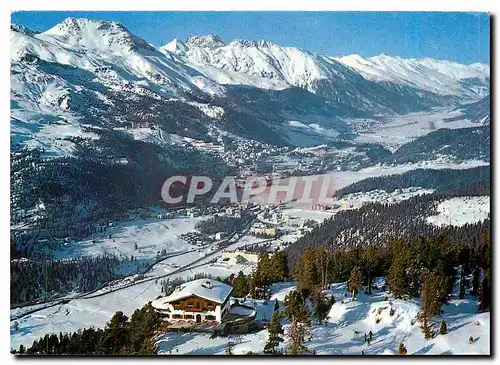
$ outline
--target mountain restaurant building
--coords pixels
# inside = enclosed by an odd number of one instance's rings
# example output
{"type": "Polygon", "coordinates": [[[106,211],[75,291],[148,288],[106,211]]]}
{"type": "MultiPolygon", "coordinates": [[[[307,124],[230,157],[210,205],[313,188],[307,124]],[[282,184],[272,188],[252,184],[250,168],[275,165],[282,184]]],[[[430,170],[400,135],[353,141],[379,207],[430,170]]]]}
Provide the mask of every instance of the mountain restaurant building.
{"type": "Polygon", "coordinates": [[[160,298],[152,302],[152,307],[168,322],[181,322],[210,323],[212,324],[221,323],[230,310],[230,295],[233,289],[230,285],[211,279],[199,279],[182,284],[177,287],[172,294],[166,297],[160,298]]]}

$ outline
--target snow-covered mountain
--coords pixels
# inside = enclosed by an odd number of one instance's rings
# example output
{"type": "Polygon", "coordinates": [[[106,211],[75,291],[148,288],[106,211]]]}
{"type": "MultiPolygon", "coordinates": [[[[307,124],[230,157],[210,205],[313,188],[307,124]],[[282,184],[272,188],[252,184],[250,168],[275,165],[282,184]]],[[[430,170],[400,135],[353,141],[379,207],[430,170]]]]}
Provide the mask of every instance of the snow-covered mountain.
{"type": "Polygon", "coordinates": [[[398,57],[393,57],[383,54],[374,57],[364,58],[355,54],[334,59],[360,72],[367,79],[382,83],[392,83],[412,87],[442,95],[451,95],[466,99],[476,100],[489,93],[489,80],[490,70],[488,65],[477,63],[469,65],[464,65],[449,61],[436,60],[431,58],[415,59],[405,59],[398,57]]]}
{"type": "Polygon", "coordinates": [[[489,66],[480,64],[467,66],[447,61],[440,61],[429,59],[418,60],[395,58],[384,55],[366,59],[356,55],[338,58],[328,57],[297,48],[285,47],[266,41],[234,40],[227,45],[218,35],[191,36],[184,42],[175,40],[160,48],[164,53],[174,53],[193,63],[193,67],[212,66],[226,71],[239,72],[276,81],[304,89],[334,102],[340,102],[360,109],[381,112],[406,112],[437,105],[467,100],[476,100],[489,91],[489,66]]]}
{"type": "Polygon", "coordinates": [[[129,32],[125,27],[116,22],[97,21],[85,19],[68,18],[61,23],[42,33],[37,34],[25,29],[21,31],[16,26],[12,27],[11,36],[11,61],[22,63],[34,58],[44,61],[89,71],[97,75],[101,80],[114,87],[126,84],[135,84],[140,87],[150,87],[149,83],[154,84],[159,92],[170,95],[199,88],[199,84],[211,84],[200,73],[171,57],[167,57],[145,41],[129,32]],[[203,83],[194,81],[200,78],[203,83]]]}
{"type": "Polygon", "coordinates": [[[199,139],[211,138],[222,132],[276,144],[306,145],[319,143],[350,131],[343,118],[369,117],[379,114],[394,114],[425,110],[437,106],[454,106],[479,99],[489,87],[489,67],[478,64],[467,66],[445,61],[423,60],[407,60],[383,56],[372,58],[368,66],[357,58],[358,62],[347,62],[348,57],[337,59],[291,47],[285,47],[266,41],[235,40],[227,44],[218,36],[191,36],[184,42],[177,39],[158,49],[116,22],[69,18],[45,32],[36,32],[19,25],[11,25],[11,108],[13,141],[40,148],[58,155],[71,153],[74,138],[95,139],[98,128],[114,128],[153,127],[164,132],[162,136],[174,134],[199,139]]]}

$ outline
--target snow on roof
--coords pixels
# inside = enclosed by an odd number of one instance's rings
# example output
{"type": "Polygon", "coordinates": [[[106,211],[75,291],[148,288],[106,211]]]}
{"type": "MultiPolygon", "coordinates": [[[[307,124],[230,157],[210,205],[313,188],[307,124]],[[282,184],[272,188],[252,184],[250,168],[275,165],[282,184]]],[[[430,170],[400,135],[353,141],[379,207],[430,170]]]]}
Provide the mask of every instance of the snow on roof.
{"type": "Polygon", "coordinates": [[[156,300],[152,303],[153,307],[160,307],[165,304],[191,296],[196,296],[218,303],[223,303],[230,294],[233,289],[230,285],[211,279],[205,279],[207,278],[191,281],[183,284],[176,288],[172,294],[167,297],[161,298],[156,300]]]}

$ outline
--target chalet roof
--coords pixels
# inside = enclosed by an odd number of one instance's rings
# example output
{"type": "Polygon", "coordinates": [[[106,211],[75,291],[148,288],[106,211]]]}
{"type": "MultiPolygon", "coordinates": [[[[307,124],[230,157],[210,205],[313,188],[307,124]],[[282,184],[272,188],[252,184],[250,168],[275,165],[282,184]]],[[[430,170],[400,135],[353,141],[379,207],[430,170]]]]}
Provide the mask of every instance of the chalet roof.
{"type": "Polygon", "coordinates": [[[211,279],[199,279],[185,283],[176,288],[172,294],[167,297],[160,298],[152,302],[153,307],[159,308],[168,303],[192,296],[196,296],[218,303],[223,303],[228,297],[233,289],[230,285],[211,279]]]}

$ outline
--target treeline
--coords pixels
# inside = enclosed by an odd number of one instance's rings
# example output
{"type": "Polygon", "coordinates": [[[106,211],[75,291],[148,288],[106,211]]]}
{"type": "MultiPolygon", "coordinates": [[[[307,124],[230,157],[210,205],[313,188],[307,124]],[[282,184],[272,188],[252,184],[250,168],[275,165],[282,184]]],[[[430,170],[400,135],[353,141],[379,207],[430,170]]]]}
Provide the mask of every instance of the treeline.
{"type": "Polygon", "coordinates": [[[88,328],[72,333],[47,334],[39,339],[34,341],[32,346],[27,349],[22,345],[12,353],[18,354],[35,355],[151,355],[157,353],[157,346],[155,341],[158,316],[149,302],[143,308],[135,310],[130,319],[120,311],[115,313],[103,329],[88,328]]]}
{"type": "Polygon", "coordinates": [[[405,173],[392,175],[369,178],[359,181],[336,191],[335,195],[338,199],[349,194],[360,192],[366,192],[378,189],[392,192],[396,189],[415,187],[434,189],[439,192],[451,195],[466,195],[470,196],[483,195],[490,195],[490,166],[482,166],[464,170],[454,169],[442,169],[438,170],[430,169],[418,169],[409,171],[405,173]]]}
{"type": "MultiPolygon", "coordinates": [[[[56,298],[73,291],[88,292],[96,289],[105,283],[120,276],[122,267],[130,270],[134,267],[138,269],[141,264],[135,257],[125,258],[120,258],[114,255],[103,255],[99,256],[88,256],[67,260],[42,259],[16,260],[11,261],[10,298],[11,305],[21,304],[40,299],[48,300],[56,298]]],[[[132,274],[136,272],[128,272],[132,274]]]]}
{"type": "Polygon", "coordinates": [[[416,196],[395,204],[389,204],[373,203],[364,205],[360,209],[343,211],[338,213],[332,218],[325,221],[286,248],[290,269],[294,266],[303,248],[309,246],[325,244],[334,249],[344,248],[357,245],[364,245],[368,242],[376,246],[383,245],[395,238],[411,239],[419,237],[427,237],[441,233],[445,233],[454,240],[460,240],[466,242],[477,242],[482,232],[490,230],[490,220],[474,224],[467,224],[461,227],[450,226],[440,227],[426,223],[426,217],[437,213],[436,208],[439,202],[451,196],[446,194],[436,193],[420,196],[416,196]]]}

